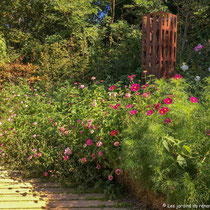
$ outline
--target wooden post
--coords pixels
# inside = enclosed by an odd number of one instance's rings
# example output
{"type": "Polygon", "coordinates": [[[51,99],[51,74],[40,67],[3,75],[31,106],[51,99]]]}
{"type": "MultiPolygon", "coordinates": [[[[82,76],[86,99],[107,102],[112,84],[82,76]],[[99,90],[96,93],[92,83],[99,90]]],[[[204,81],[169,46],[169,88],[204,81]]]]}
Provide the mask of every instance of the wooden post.
{"type": "MultiPolygon", "coordinates": [[[[164,78],[169,79],[175,75],[176,59],[177,25],[177,16],[172,14],[160,11],[160,12],[143,15],[142,32],[142,67],[143,71],[147,69],[147,75],[153,75],[157,78],[164,78]]],[[[145,76],[144,72],[141,77],[145,76]]]]}

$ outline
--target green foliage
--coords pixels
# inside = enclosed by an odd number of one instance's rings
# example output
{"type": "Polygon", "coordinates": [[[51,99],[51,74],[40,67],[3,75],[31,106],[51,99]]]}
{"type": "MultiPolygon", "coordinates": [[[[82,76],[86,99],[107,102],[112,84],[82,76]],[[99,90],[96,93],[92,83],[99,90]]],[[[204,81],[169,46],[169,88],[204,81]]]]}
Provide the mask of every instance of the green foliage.
{"type": "Polygon", "coordinates": [[[4,40],[3,36],[0,35],[0,62],[4,62],[5,59],[7,55],[6,50],[7,49],[5,39],[4,40]]]}

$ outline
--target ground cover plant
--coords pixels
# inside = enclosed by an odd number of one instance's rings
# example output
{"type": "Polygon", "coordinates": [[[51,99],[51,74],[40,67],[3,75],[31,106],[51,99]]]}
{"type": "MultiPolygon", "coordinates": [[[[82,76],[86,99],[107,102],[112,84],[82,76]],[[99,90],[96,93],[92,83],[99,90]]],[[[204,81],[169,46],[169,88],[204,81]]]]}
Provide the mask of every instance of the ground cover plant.
{"type": "Polygon", "coordinates": [[[210,80],[208,79],[202,98],[196,98],[185,91],[188,85],[182,77],[178,75],[168,81],[162,80],[155,80],[142,85],[137,82],[135,75],[128,76],[129,85],[125,86],[120,82],[106,86],[103,80],[97,81],[95,77],[91,77],[91,85],[66,82],[61,88],[43,89],[37,83],[33,83],[29,80],[16,85],[5,85],[0,96],[1,105],[0,110],[1,115],[0,124],[0,160],[2,164],[8,163],[33,175],[55,178],[59,181],[72,180],[76,183],[84,183],[88,186],[95,184],[99,186],[103,183],[107,192],[112,190],[117,177],[128,171],[132,179],[143,187],[164,195],[168,202],[181,203],[209,203],[209,196],[209,135],[209,92],[210,80]]]}

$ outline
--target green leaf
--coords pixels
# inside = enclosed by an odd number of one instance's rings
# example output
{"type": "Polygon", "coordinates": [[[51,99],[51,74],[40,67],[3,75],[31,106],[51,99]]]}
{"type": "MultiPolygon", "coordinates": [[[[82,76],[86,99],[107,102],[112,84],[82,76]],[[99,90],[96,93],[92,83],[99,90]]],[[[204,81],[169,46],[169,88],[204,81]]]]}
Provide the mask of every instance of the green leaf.
{"type": "Polygon", "coordinates": [[[183,147],[187,152],[191,153],[191,151],[190,147],[189,147],[185,145],[183,147]]]}
{"type": "Polygon", "coordinates": [[[180,166],[182,167],[186,167],[187,165],[187,163],[185,159],[180,155],[177,156],[177,161],[180,166]]]}
{"type": "Polygon", "coordinates": [[[162,143],[163,143],[163,145],[168,152],[169,150],[168,143],[165,139],[162,143]]]}

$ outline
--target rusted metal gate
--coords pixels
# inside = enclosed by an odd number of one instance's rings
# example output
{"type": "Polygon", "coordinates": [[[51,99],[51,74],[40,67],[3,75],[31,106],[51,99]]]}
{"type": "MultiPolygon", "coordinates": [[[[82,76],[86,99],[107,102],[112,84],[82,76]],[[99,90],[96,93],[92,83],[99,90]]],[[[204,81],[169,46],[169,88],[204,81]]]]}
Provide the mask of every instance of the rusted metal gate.
{"type": "Polygon", "coordinates": [[[147,75],[155,75],[156,78],[161,78],[163,77],[167,79],[174,76],[175,72],[176,61],[177,33],[177,16],[172,14],[160,11],[160,12],[153,13],[147,14],[143,16],[142,31],[142,66],[143,70],[147,70],[147,75]]]}

